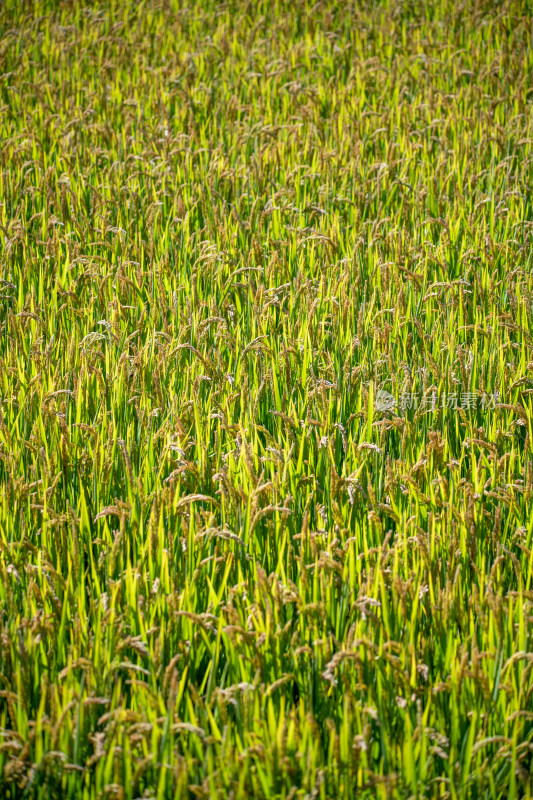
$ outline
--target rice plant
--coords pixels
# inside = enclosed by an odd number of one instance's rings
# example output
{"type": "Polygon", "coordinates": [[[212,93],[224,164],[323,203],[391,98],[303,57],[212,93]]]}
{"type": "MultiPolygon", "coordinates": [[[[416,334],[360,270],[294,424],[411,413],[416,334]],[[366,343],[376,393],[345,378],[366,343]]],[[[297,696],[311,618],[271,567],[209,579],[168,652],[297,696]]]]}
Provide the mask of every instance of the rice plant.
{"type": "Polygon", "coordinates": [[[533,789],[533,13],[528,1],[381,0],[372,2],[110,0],[106,2],[6,1],[0,8],[0,787],[4,798],[158,799],[531,798],[533,789]]]}

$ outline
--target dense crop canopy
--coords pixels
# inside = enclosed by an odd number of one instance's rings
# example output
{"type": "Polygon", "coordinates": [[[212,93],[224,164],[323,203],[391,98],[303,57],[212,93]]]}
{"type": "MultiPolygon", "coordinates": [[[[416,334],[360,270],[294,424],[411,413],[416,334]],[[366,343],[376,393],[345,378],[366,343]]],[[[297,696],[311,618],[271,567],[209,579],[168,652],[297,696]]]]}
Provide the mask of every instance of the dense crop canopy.
{"type": "Polygon", "coordinates": [[[527,3],[402,0],[386,2],[125,2],[79,3],[41,1],[0,6],[0,786],[5,797],[112,798],[499,798],[531,796],[533,760],[533,248],[533,59],[531,13],[527,3]]]}

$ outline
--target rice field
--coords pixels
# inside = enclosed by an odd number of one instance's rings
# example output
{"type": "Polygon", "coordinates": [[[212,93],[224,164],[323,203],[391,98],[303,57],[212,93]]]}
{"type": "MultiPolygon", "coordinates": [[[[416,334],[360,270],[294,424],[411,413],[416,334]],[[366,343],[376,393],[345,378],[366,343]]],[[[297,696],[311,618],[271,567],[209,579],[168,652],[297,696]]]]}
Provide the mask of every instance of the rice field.
{"type": "Polygon", "coordinates": [[[374,2],[109,0],[105,2],[7,1],[0,6],[0,790],[3,798],[122,800],[181,798],[312,800],[533,797],[533,8],[525,1],[385,0],[374,2]]]}

